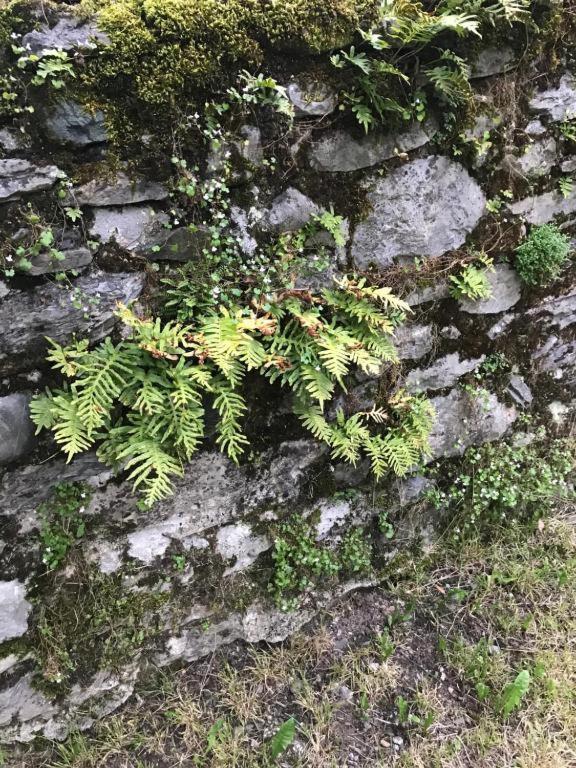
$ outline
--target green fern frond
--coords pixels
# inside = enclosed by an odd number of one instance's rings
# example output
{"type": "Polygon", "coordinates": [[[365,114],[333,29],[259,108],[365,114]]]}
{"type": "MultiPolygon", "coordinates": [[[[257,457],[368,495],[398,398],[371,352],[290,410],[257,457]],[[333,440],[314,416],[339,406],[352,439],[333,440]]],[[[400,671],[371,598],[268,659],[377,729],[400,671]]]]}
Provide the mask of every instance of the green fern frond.
{"type": "Polygon", "coordinates": [[[183,476],[183,469],[179,460],[165,451],[157,440],[144,439],[137,441],[130,441],[116,452],[116,460],[124,465],[124,469],[129,472],[128,480],[133,481],[133,490],[141,489],[143,493],[146,504],[150,506],[158,501],[171,495],[173,490],[172,485],[172,478],[183,476]]]}
{"type": "Polygon", "coordinates": [[[376,480],[379,481],[385,474],[388,469],[388,464],[385,450],[384,441],[381,435],[374,435],[365,443],[364,448],[371,462],[371,470],[376,480]]]}
{"type": "Polygon", "coordinates": [[[76,455],[89,449],[94,444],[94,437],[88,433],[84,423],[79,414],[79,404],[73,392],[62,392],[54,396],[52,403],[52,411],[54,419],[53,431],[55,439],[67,456],[67,463],[76,455]]]}
{"type": "Polygon", "coordinates": [[[348,373],[350,362],[351,362],[348,347],[354,344],[354,339],[347,333],[331,328],[323,332],[315,341],[318,348],[318,355],[324,368],[342,385],[342,379],[348,373]]]}
{"type": "Polygon", "coordinates": [[[437,92],[441,96],[451,105],[455,107],[466,103],[470,100],[472,93],[470,84],[466,75],[461,69],[452,67],[444,64],[426,68],[424,71],[437,92]]]}
{"type": "Polygon", "coordinates": [[[76,342],[65,348],[53,340],[48,338],[51,348],[47,355],[47,361],[51,363],[53,369],[59,371],[66,377],[71,378],[77,375],[79,365],[85,358],[88,353],[88,340],[84,340],[76,342]]]}
{"type": "Polygon", "coordinates": [[[322,408],[325,402],[329,401],[332,397],[335,388],[335,384],[320,368],[309,365],[302,365],[300,372],[300,377],[303,387],[310,397],[318,402],[322,408]]]}
{"type": "Polygon", "coordinates": [[[356,365],[364,372],[371,375],[376,375],[381,372],[382,364],[382,356],[372,354],[362,346],[358,345],[349,349],[348,353],[351,361],[356,365]]]}
{"type": "Polygon", "coordinates": [[[417,449],[411,442],[406,440],[400,435],[394,432],[390,432],[382,438],[382,449],[383,455],[387,464],[397,476],[403,477],[417,462],[419,458],[419,453],[417,449]]]}
{"type": "Polygon", "coordinates": [[[201,406],[191,407],[189,406],[184,409],[170,409],[168,416],[169,422],[166,434],[174,444],[177,449],[183,453],[185,459],[189,461],[197,451],[204,437],[204,410],[201,406]]]}
{"type": "Polygon", "coordinates": [[[127,307],[120,305],[117,315],[123,323],[132,329],[134,333],[134,339],[140,347],[158,358],[169,358],[180,353],[181,349],[191,347],[192,328],[173,321],[162,323],[161,318],[151,319],[142,319],[137,316],[127,307]]]}
{"type": "Polygon", "coordinates": [[[133,377],[133,369],[131,357],[122,343],[115,347],[108,337],[98,348],[86,355],[78,367],[78,377],[72,386],[77,400],[77,412],[79,418],[83,423],[89,437],[108,420],[114,402],[133,377]]]}
{"type": "Polygon", "coordinates": [[[217,428],[218,436],[216,441],[222,451],[226,453],[233,461],[237,463],[249,441],[241,430],[241,421],[247,409],[245,401],[240,394],[229,389],[226,384],[220,382],[215,388],[215,394],[214,407],[220,416],[217,428]]]}
{"type": "Polygon", "coordinates": [[[314,404],[306,404],[297,402],[294,407],[294,411],[306,429],[308,429],[316,439],[331,445],[333,436],[333,430],[330,424],[326,420],[320,407],[314,404]]]}
{"type": "Polygon", "coordinates": [[[129,389],[130,395],[129,401],[127,395],[123,395],[123,402],[130,405],[132,408],[140,413],[151,415],[164,406],[164,402],[167,396],[164,378],[158,374],[155,370],[144,370],[136,370],[133,375],[134,379],[129,389]]]}
{"type": "Polygon", "coordinates": [[[31,400],[29,407],[31,420],[37,426],[36,434],[40,433],[42,429],[50,429],[55,425],[57,416],[56,415],[54,405],[54,395],[47,390],[46,394],[38,395],[31,400]]]}

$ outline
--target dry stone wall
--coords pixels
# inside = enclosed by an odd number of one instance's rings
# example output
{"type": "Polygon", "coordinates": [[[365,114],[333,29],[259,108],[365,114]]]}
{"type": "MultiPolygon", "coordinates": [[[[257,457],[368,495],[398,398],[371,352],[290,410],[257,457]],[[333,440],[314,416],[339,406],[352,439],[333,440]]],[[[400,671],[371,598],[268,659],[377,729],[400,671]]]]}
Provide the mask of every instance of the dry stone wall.
{"type": "MultiPolygon", "coordinates": [[[[20,238],[22,205],[39,206],[56,194],[60,180],[69,179],[66,203],[83,211],[82,226],[64,222],[55,227],[61,262],[37,254],[28,272],[0,281],[0,730],[2,740],[28,740],[38,735],[61,739],[72,728],[85,728],[125,702],[146,663],[190,662],[235,639],[276,642],[287,636],[337,595],[372,582],[353,578],[309,595],[296,611],[284,612],[273,605],[262,576],[270,573],[273,523],[297,513],[312,524],[319,541],[337,542],[351,526],[368,525],[385,507],[399,522],[414,503],[421,503],[413,535],[429,527],[432,513],[421,498],[427,483],[420,475],[379,488],[375,507],[367,465],[352,467],[332,461],[324,446],[301,433],[289,418],[283,396],[266,403],[256,391],[249,416],[262,440],[252,459],[239,467],[209,446],[190,463],[172,498],[145,510],[120,472],[116,477],[90,453],[66,464],[48,437],[36,437],[28,414],[29,398],[54,381],[45,361],[49,337],[63,344],[82,337],[95,343],[112,333],[123,333],[114,314],[117,302],[146,304],[155,275],[150,263],[197,260],[209,242],[209,232],[174,224],[171,178],[118,161],[108,140],[105,115],[81,105],[64,90],[35,112],[33,131],[21,132],[8,119],[0,131],[0,222],[4,238],[20,238]],[[129,635],[129,653],[104,653],[92,663],[64,660],[82,670],[57,694],[39,684],[39,646],[45,663],[59,647],[43,602],[46,589],[79,580],[135,604],[126,622],[111,609],[112,644],[129,635]],[[85,530],[62,574],[47,580],[41,535],[43,505],[61,484],[74,482],[86,487],[85,530]]],[[[247,255],[273,234],[298,230],[332,205],[345,222],[345,246],[327,240],[330,263],[316,285],[351,270],[388,269],[414,312],[396,337],[401,362],[394,385],[428,393],[436,412],[429,460],[461,456],[467,447],[509,436],[527,413],[558,428],[573,414],[576,381],[576,282],[570,265],[552,285],[529,289],[517,277],[509,232],[552,221],[571,236],[576,230],[576,190],[557,191],[558,173],[574,169],[573,145],[560,137],[558,124],[576,114],[576,81],[570,70],[533,78],[533,92],[518,96],[512,110],[500,94],[511,93],[518,74],[517,52],[506,47],[479,51],[474,71],[478,113],[467,139],[492,131],[490,144],[479,153],[456,153],[442,143],[436,119],[392,132],[379,127],[366,134],[337,115],[337,93],[325,82],[312,87],[307,69],[293,72],[284,83],[296,113],[293,124],[282,140],[289,150],[275,172],[270,122],[242,124],[227,151],[238,160],[232,191],[232,217],[237,237],[247,255]],[[488,247],[497,265],[489,275],[491,297],[475,301],[450,297],[445,266],[466,244],[488,247]],[[504,353],[511,366],[505,382],[480,398],[471,393],[479,366],[494,353],[504,353]],[[520,196],[503,201],[497,227],[485,203],[519,178],[520,196]],[[404,284],[396,278],[416,259],[419,267],[404,284]],[[426,264],[440,265],[429,281],[426,264]]],[[[108,40],[92,21],[83,23],[66,12],[35,24],[21,42],[31,53],[55,48],[84,53],[108,40]]],[[[342,400],[370,410],[384,381],[356,374],[342,400]]],[[[85,593],[64,591],[60,608],[82,609],[85,593]]],[[[202,166],[207,177],[219,174],[218,152],[202,166]]],[[[380,546],[391,554],[394,546],[380,539],[380,546]]]]}

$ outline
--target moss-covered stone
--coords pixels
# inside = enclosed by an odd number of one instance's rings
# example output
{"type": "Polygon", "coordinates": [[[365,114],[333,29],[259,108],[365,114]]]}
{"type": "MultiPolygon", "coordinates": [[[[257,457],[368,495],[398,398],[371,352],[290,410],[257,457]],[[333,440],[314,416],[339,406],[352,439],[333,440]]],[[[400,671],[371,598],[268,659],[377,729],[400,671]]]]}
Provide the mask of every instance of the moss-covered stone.
{"type": "Polygon", "coordinates": [[[166,609],[170,598],[170,591],[160,591],[160,585],[144,586],[132,589],[126,586],[124,573],[103,574],[80,557],[64,573],[52,572],[42,581],[35,596],[34,628],[29,639],[29,648],[36,661],[38,673],[35,678],[36,686],[52,697],[65,693],[74,682],[86,683],[95,672],[101,669],[118,669],[133,659],[164,626],[161,616],[162,609],[166,609]]]}
{"type": "Polygon", "coordinates": [[[301,53],[312,54],[343,45],[350,41],[359,25],[374,19],[378,3],[374,0],[290,0],[284,3],[273,0],[127,0],[85,0],[80,9],[85,13],[97,13],[99,27],[110,37],[110,45],[101,49],[99,55],[87,61],[85,70],[81,73],[87,101],[105,107],[112,129],[124,134],[122,143],[126,143],[125,127],[131,113],[140,117],[131,121],[139,127],[148,122],[158,127],[158,120],[174,129],[179,116],[201,105],[218,89],[234,81],[238,71],[245,67],[258,68],[271,48],[296,50],[301,53]]]}

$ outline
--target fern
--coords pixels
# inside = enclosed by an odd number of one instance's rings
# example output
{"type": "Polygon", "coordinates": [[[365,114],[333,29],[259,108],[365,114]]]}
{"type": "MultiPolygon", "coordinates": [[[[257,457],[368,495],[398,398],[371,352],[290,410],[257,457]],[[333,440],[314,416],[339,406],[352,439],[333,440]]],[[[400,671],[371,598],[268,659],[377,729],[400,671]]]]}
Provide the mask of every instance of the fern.
{"type": "Polygon", "coordinates": [[[246,409],[246,405],[242,396],[234,391],[224,382],[220,382],[215,388],[216,396],[214,402],[214,406],[220,417],[217,428],[218,435],[217,442],[219,446],[233,461],[237,462],[249,441],[240,429],[241,420],[246,409]]]}
{"type": "Polygon", "coordinates": [[[270,741],[269,746],[269,751],[271,759],[275,761],[292,743],[294,741],[296,730],[296,721],[291,717],[283,723],[281,725],[270,741]]]}
{"type": "Polygon", "coordinates": [[[30,412],[31,418],[36,426],[36,434],[38,434],[44,429],[51,429],[55,426],[57,418],[53,400],[54,400],[52,393],[48,390],[46,394],[37,396],[30,402],[30,412]]]}
{"type": "Polygon", "coordinates": [[[331,57],[332,64],[343,72],[348,81],[341,94],[342,106],[348,106],[367,133],[376,123],[387,123],[392,119],[423,121],[425,117],[426,94],[422,94],[422,77],[411,79],[413,73],[425,73],[427,81],[440,100],[452,106],[471,104],[473,96],[469,83],[469,68],[467,63],[455,53],[456,38],[482,37],[483,28],[487,25],[496,27],[503,24],[526,23],[530,21],[530,0],[496,0],[490,3],[479,0],[443,0],[435,5],[414,0],[382,0],[380,8],[380,20],[374,28],[359,31],[363,42],[360,48],[352,47],[331,57]],[[433,45],[440,40],[449,46],[441,52],[441,60],[431,63],[434,56],[433,45]]]}
{"type": "Polygon", "coordinates": [[[183,476],[183,469],[181,463],[171,455],[162,449],[162,445],[158,440],[129,441],[116,455],[117,461],[124,462],[124,468],[128,473],[128,480],[132,480],[134,490],[141,488],[146,502],[149,506],[171,495],[173,490],[172,483],[172,476],[183,476]]]}
{"type": "Polygon", "coordinates": [[[459,299],[467,298],[475,301],[489,298],[492,291],[487,275],[489,267],[485,266],[480,267],[473,264],[469,264],[457,275],[450,276],[450,293],[454,298],[459,299]]]}
{"type": "Polygon", "coordinates": [[[88,431],[79,414],[78,402],[72,393],[62,391],[51,398],[51,408],[53,416],[53,428],[54,438],[66,454],[68,463],[76,454],[84,452],[94,444],[94,437],[88,434],[88,431]]]}
{"type": "Polygon", "coordinates": [[[128,350],[121,344],[115,347],[108,337],[102,345],[92,352],[85,355],[77,367],[76,380],[72,386],[77,403],[78,416],[85,428],[88,437],[92,436],[96,429],[102,427],[108,418],[113,404],[130,380],[132,369],[128,358],[128,350]]]}
{"type": "Polygon", "coordinates": [[[84,341],[65,349],[54,343],[49,357],[55,368],[71,380],[65,388],[36,397],[30,410],[38,430],[49,429],[69,459],[99,442],[98,454],[104,462],[123,470],[149,505],[171,494],[173,479],[183,474],[184,463],[192,458],[204,439],[206,399],[217,413],[216,443],[233,461],[238,462],[249,444],[242,427],[247,408],[242,389],[249,370],[290,389],[295,395],[294,411],[308,431],[328,445],[333,459],[356,463],[364,455],[369,456],[377,479],[388,471],[403,475],[426,450],[426,438],[431,426],[431,413],[426,400],[399,393],[384,407],[346,417],[341,410],[332,421],[323,412],[337,391],[346,391],[346,376],[354,365],[370,374],[377,374],[384,363],[397,360],[392,333],[409,308],[389,290],[351,277],[316,296],[292,291],[278,295],[265,311],[253,308],[211,311],[194,325],[140,318],[123,306],[118,314],[132,334],[116,345],[108,338],[92,351],[84,341]],[[373,429],[386,430],[384,434],[373,434],[373,429]]]}
{"type": "Polygon", "coordinates": [[[440,98],[455,107],[465,104],[470,101],[473,95],[469,80],[470,70],[465,60],[448,50],[443,50],[438,60],[434,66],[428,66],[424,71],[440,98]]]}

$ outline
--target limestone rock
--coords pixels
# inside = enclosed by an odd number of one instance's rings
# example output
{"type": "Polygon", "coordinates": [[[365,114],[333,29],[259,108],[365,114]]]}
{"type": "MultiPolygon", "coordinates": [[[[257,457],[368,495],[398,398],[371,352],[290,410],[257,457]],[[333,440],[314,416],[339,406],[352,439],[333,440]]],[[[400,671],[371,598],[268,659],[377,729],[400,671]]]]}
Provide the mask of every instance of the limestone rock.
{"type": "Polygon", "coordinates": [[[211,245],[211,235],[208,227],[200,227],[193,229],[186,227],[179,227],[172,230],[162,229],[156,239],[151,238],[146,244],[147,248],[147,256],[152,260],[162,260],[183,262],[193,260],[199,261],[202,257],[205,250],[209,249],[211,245]]]}
{"type": "Polygon", "coordinates": [[[487,278],[491,288],[491,294],[489,298],[480,300],[462,299],[459,303],[461,309],[465,312],[476,315],[495,314],[508,310],[518,302],[521,296],[521,282],[516,272],[506,264],[497,264],[492,272],[488,272],[487,278]]]}
{"type": "Polygon", "coordinates": [[[0,397],[0,466],[14,461],[29,453],[34,444],[34,434],[35,428],[30,418],[28,409],[29,397],[21,392],[0,397]]]}
{"type": "Polygon", "coordinates": [[[274,199],[270,207],[264,214],[261,224],[263,230],[279,233],[298,230],[308,223],[312,217],[320,212],[319,207],[313,201],[298,190],[291,187],[274,199]]]}
{"type": "Polygon", "coordinates": [[[102,44],[107,44],[109,40],[106,34],[99,30],[94,22],[84,22],[80,19],[71,15],[63,15],[58,20],[55,26],[51,28],[47,25],[43,25],[37,30],[31,31],[22,37],[22,46],[34,54],[41,54],[48,50],[61,48],[66,51],[70,51],[76,48],[87,50],[95,49],[97,43],[102,44]]]}
{"type": "Polygon", "coordinates": [[[129,205],[149,201],[161,201],[166,199],[169,193],[166,187],[162,184],[150,181],[142,177],[132,178],[120,171],[112,182],[105,179],[95,179],[73,190],[72,195],[73,201],[80,206],[104,207],[129,205]]]}
{"type": "Polygon", "coordinates": [[[94,487],[106,482],[111,476],[110,470],[100,463],[94,454],[87,453],[76,457],[73,462],[67,464],[64,459],[58,458],[51,461],[19,468],[5,474],[0,482],[0,508],[3,514],[11,517],[22,533],[26,533],[37,528],[38,522],[35,513],[36,508],[49,497],[54,486],[63,482],[85,482],[94,487]]]}
{"type": "MultiPolygon", "coordinates": [[[[246,610],[244,614],[231,614],[226,618],[205,628],[198,626],[187,629],[169,639],[166,645],[166,651],[157,655],[155,661],[161,667],[178,660],[193,661],[213,652],[216,648],[239,639],[252,643],[265,641],[272,643],[281,642],[298,630],[312,618],[316,610],[309,607],[287,612],[254,601],[246,610]]],[[[333,599],[353,589],[369,586],[372,582],[349,582],[341,586],[335,595],[318,596],[317,605],[326,605],[333,599]]]]}
{"type": "Polygon", "coordinates": [[[19,663],[20,659],[17,654],[12,653],[7,656],[3,656],[0,660],[0,675],[7,671],[12,669],[19,663]]]}
{"type": "Polygon", "coordinates": [[[486,400],[473,398],[465,392],[455,389],[446,396],[433,398],[431,402],[436,412],[436,419],[430,437],[431,459],[461,455],[470,446],[495,441],[502,437],[517,418],[517,413],[514,407],[509,407],[500,402],[494,394],[490,394],[486,400]]]}
{"type": "Polygon", "coordinates": [[[26,148],[29,144],[29,137],[25,133],[7,128],[0,129],[0,147],[7,152],[14,152],[26,148]]]}
{"type": "Polygon", "coordinates": [[[506,391],[509,395],[519,407],[525,408],[531,404],[533,400],[533,395],[529,387],[526,383],[523,377],[517,374],[512,374],[509,379],[509,383],[506,391]]]}
{"type": "Polygon", "coordinates": [[[93,259],[93,253],[89,248],[82,247],[61,251],[64,258],[60,260],[55,260],[46,252],[33,256],[30,260],[32,266],[24,271],[25,273],[34,276],[80,269],[89,265],[93,259]]]}
{"type": "Polygon", "coordinates": [[[501,335],[516,318],[518,316],[513,313],[506,313],[487,331],[487,335],[490,339],[494,339],[501,335]]]}
{"type": "Polygon", "coordinates": [[[316,536],[317,540],[321,540],[325,539],[335,526],[340,525],[349,519],[353,514],[351,506],[349,502],[344,500],[338,501],[326,500],[315,506],[314,511],[319,514],[319,519],[316,525],[316,536]]]}
{"type": "Polygon", "coordinates": [[[458,353],[452,353],[439,358],[430,366],[424,369],[414,369],[407,375],[405,383],[408,391],[423,391],[443,389],[455,385],[460,377],[476,369],[484,361],[485,356],[475,359],[462,359],[458,353]]]}
{"type": "Polygon", "coordinates": [[[450,298],[449,283],[445,280],[438,280],[431,285],[412,291],[405,299],[406,303],[411,307],[416,306],[433,301],[440,301],[450,298]]]}
{"type": "Polygon", "coordinates": [[[314,169],[329,172],[350,172],[375,165],[395,156],[396,152],[407,152],[425,145],[435,133],[435,125],[430,122],[423,126],[419,123],[415,123],[407,130],[401,133],[385,133],[374,131],[358,139],[339,129],[328,132],[311,148],[309,155],[310,164],[314,169]]]}
{"type": "Polygon", "coordinates": [[[301,82],[296,80],[289,83],[287,87],[287,94],[290,101],[294,107],[296,117],[321,117],[329,114],[336,108],[338,100],[336,91],[326,83],[315,81],[311,81],[301,82]]]}
{"type": "Polygon", "coordinates": [[[264,158],[264,153],[262,145],[261,132],[257,126],[251,125],[243,125],[239,130],[240,140],[236,142],[236,146],[241,157],[251,166],[258,167],[262,165],[264,158]]]}
{"type": "Polygon", "coordinates": [[[258,247],[258,243],[253,234],[253,228],[257,222],[261,220],[263,213],[259,209],[252,207],[247,211],[237,206],[232,206],[230,210],[230,218],[234,225],[234,235],[243,253],[250,256],[254,254],[258,247]]]}
{"type": "Polygon", "coordinates": [[[512,203],[508,206],[511,212],[515,215],[522,216],[527,222],[537,225],[552,221],[556,216],[563,215],[568,215],[576,212],[576,188],[565,197],[558,191],[548,192],[534,196],[512,203]]]}
{"type": "Polygon", "coordinates": [[[535,317],[549,328],[555,328],[562,330],[576,323],[576,291],[574,285],[569,292],[559,296],[553,296],[545,299],[535,307],[525,312],[528,317],[535,317]]]}
{"type": "Polygon", "coordinates": [[[539,119],[534,119],[529,122],[524,129],[524,132],[529,136],[541,136],[546,134],[546,128],[539,119]]]}
{"type": "Polygon", "coordinates": [[[471,79],[479,79],[505,73],[514,68],[515,64],[515,55],[513,49],[506,46],[500,47],[488,47],[483,49],[472,66],[471,79]]]}
{"type": "Polygon", "coordinates": [[[68,145],[79,148],[108,141],[104,120],[104,115],[101,111],[97,111],[92,114],[75,101],[66,100],[59,102],[56,106],[45,118],[45,130],[51,140],[59,144],[68,145]]]}
{"type": "Polygon", "coordinates": [[[65,176],[64,172],[53,165],[37,166],[24,159],[15,158],[11,159],[0,160],[0,203],[18,199],[23,195],[50,189],[57,181],[65,176]]]}
{"type": "Polygon", "coordinates": [[[576,388],[576,342],[564,340],[552,334],[546,341],[533,355],[534,365],[537,370],[550,373],[555,380],[564,380],[568,386],[572,389],[576,388]]]}
{"type": "Polygon", "coordinates": [[[122,549],[114,544],[103,540],[97,540],[91,545],[86,552],[86,557],[89,562],[95,562],[98,566],[101,572],[105,574],[109,574],[114,573],[119,570],[122,565],[122,549]]]}
{"type": "Polygon", "coordinates": [[[250,526],[244,523],[237,523],[220,528],[216,537],[216,552],[225,560],[234,560],[233,564],[225,570],[224,576],[244,570],[254,563],[259,554],[269,549],[273,545],[267,537],[254,534],[250,526]]]}
{"type": "Polygon", "coordinates": [[[90,727],[95,720],[109,714],[123,704],[133,692],[138,667],[132,664],[118,672],[103,670],[98,671],[86,687],[76,684],[65,698],[56,704],[50,701],[42,694],[32,687],[32,673],[27,674],[10,687],[0,693],[0,731],[4,740],[27,742],[39,734],[50,740],[63,740],[71,730],[82,731],[90,727]]]}
{"type": "Polygon", "coordinates": [[[26,592],[25,585],[16,580],[11,581],[0,581],[0,642],[2,642],[19,637],[26,633],[28,626],[28,619],[32,606],[26,599],[26,592]]]}
{"type": "Polygon", "coordinates": [[[297,498],[300,492],[299,485],[304,473],[325,453],[326,447],[314,441],[302,440],[283,443],[263,458],[255,474],[249,467],[239,468],[219,452],[198,454],[187,466],[185,477],[175,483],[175,495],[155,506],[154,513],[137,512],[135,498],[130,496],[130,484],[107,490],[101,500],[102,514],[106,514],[106,509],[115,505],[120,497],[126,509],[131,508],[138,523],[136,531],[128,535],[128,555],[147,564],[166,552],[171,540],[183,541],[211,527],[225,525],[233,522],[253,509],[269,504],[281,504],[297,498]]]}
{"type": "Polygon", "coordinates": [[[564,173],[570,173],[576,171],[576,157],[571,157],[564,160],[561,164],[561,171],[564,173]]]}
{"type": "MultiPolygon", "coordinates": [[[[3,731],[3,736],[9,740],[30,741],[36,733],[35,725],[37,717],[46,722],[56,711],[56,707],[42,694],[31,686],[32,674],[30,673],[21,678],[13,685],[0,691],[0,727],[3,731]],[[17,721],[13,728],[9,727],[13,721],[17,721]]],[[[38,730],[42,726],[38,723],[38,730]]]]}
{"type": "Polygon", "coordinates": [[[158,244],[159,239],[164,238],[162,226],[168,220],[166,215],[158,212],[150,206],[131,206],[122,208],[111,208],[105,207],[93,209],[93,222],[89,228],[90,234],[99,238],[104,244],[114,241],[123,248],[130,251],[147,251],[153,246],[158,244]]]}
{"type": "Polygon", "coordinates": [[[92,342],[99,341],[112,331],[116,321],[114,314],[118,302],[128,303],[140,296],[145,278],[143,274],[111,274],[98,273],[77,279],[72,292],[64,286],[56,284],[39,286],[31,291],[12,291],[0,304],[0,371],[29,370],[39,361],[44,359],[47,347],[47,336],[60,343],[67,343],[75,336],[89,338],[92,342]]]}
{"type": "Polygon", "coordinates": [[[431,156],[408,163],[384,178],[372,178],[366,198],[372,209],[365,220],[357,226],[352,243],[352,255],[357,268],[364,269],[372,264],[380,268],[389,266],[398,256],[439,256],[462,245],[473,230],[484,213],[486,199],[479,186],[461,165],[442,156],[431,156]]]}
{"type": "Polygon", "coordinates": [[[394,341],[398,354],[400,360],[415,360],[419,359],[429,352],[430,352],[434,344],[434,329],[432,325],[419,325],[407,324],[396,329],[394,333],[394,341]]]}
{"type": "Polygon", "coordinates": [[[546,139],[532,143],[527,149],[516,161],[517,168],[521,173],[529,178],[533,177],[535,178],[547,175],[556,163],[557,159],[557,147],[555,139],[551,137],[546,139]]]}
{"type": "Polygon", "coordinates": [[[539,92],[530,100],[529,105],[531,111],[548,117],[553,122],[557,122],[576,116],[576,79],[572,74],[566,73],[561,77],[558,87],[544,90],[539,92]]]}

